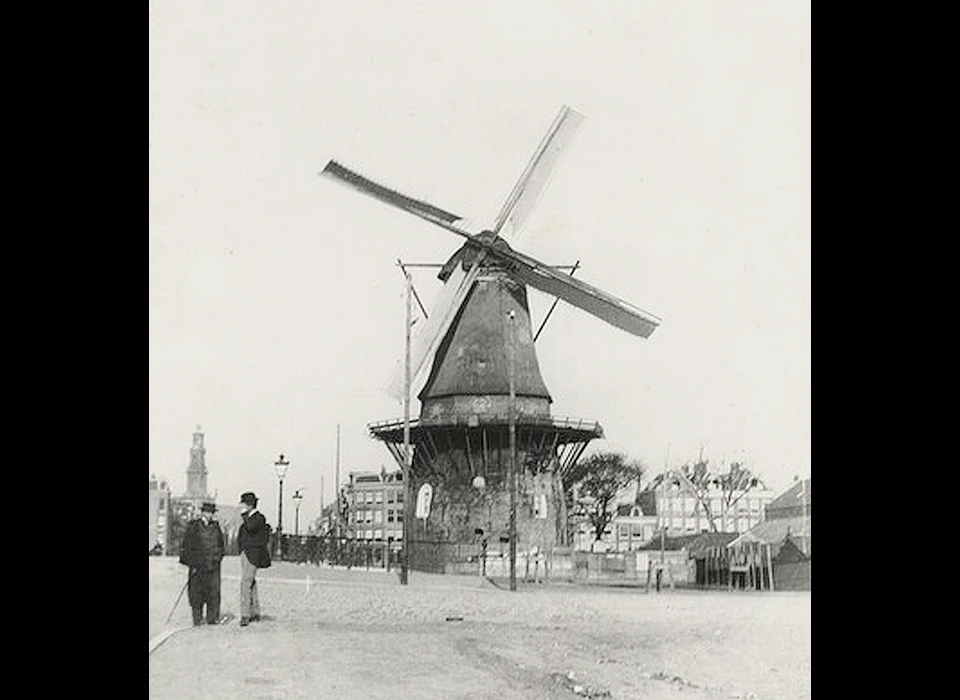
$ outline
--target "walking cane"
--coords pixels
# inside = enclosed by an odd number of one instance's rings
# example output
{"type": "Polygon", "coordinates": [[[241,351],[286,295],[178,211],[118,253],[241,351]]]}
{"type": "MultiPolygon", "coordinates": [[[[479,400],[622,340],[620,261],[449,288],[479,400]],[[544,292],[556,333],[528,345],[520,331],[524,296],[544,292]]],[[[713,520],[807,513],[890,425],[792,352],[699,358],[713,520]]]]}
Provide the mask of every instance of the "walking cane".
{"type": "Polygon", "coordinates": [[[193,575],[193,569],[190,569],[188,573],[188,579],[184,584],[176,600],[167,617],[165,624],[169,624],[172,615],[189,583],[190,579],[193,575]]]}

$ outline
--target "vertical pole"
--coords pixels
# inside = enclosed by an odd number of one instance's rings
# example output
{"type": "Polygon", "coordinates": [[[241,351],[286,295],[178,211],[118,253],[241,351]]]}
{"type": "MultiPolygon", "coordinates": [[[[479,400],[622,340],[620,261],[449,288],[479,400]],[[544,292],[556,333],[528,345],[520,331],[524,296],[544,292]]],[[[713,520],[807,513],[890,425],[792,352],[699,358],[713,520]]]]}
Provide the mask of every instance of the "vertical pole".
{"type": "Polygon", "coordinates": [[[324,478],[321,474],[320,495],[320,524],[319,526],[321,530],[319,534],[323,534],[323,520],[324,498],[324,478]]]}
{"type": "Polygon", "coordinates": [[[772,563],[771,551],[772,545],[767,543],[766,555],[767,553],[767,561],[769,581],[769,590],[775,590],[774,583],[774,575],[772,563]]]}
{"type": "Polygon", "coordinates": [[[334,491],[335,499],[335,518],[336,526],[335,526],[337,537],[339,537],[341,532],[340,515],[340,429],[340,425],[337,423],[336,430],[335,487],[334,491]]]}
{"type": "Polygon", "coordinates": [[[516,438],[516,408],[515,375],[515,313],[512,309],[508,314],[509,320],[509,347],[510,351],[509,364],[509,390],[510,394],[509,407],[509,431],[510,453],[509,473],[510,491],[510,517],[509,521],[510,537],[509,547],[510,553],[510,591],[517,591],[516,572],[517,530],[516,525],[517,491],[516,438]]]}
{"type": "Polygon", "coordinates": [[[409,576],[409,555],[411,546],[410,509],[411,490],[410,486],[411,472],[410,417],[411,365],[410,346],[411,314],[412,279],[410,273],[404,270],[406,285],[405,353],[404,390],[403,402],[404,422],[403,434],[404,446],[403,482],[404,504],[402,511],[404,512],[401,568],[400,585],[407,585],[409,576]]]}
{"type": "Polygon", "coordinates": [[[281,540],[282,536],[282,523],[283,479],[282,476],[279,480],[278,516],[277,537],[277,550],[278,558],[282,558],[281,540]]]}

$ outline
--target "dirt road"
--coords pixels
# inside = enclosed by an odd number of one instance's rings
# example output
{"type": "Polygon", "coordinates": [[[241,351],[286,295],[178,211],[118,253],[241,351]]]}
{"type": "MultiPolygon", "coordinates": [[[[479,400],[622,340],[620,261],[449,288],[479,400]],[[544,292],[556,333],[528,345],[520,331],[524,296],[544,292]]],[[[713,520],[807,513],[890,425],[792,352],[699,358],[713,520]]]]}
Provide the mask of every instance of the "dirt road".
{"type": "MultiPolygon", "coordinates": [[[[334,698],[451,700],[469,698],[571,700],[578,697],[611,698],[726,698],[797,699],[810,697],[810,594],[682,591],[644,594],[642,590],[590,588],[569,585],[527,586],[512,594],[475,578],[411,573],[410,586],[399,586],[395,573],[348,571],[280,563],[260,572],[261,606],[272,619],[240,628],[236,620],[224,626],[193,628],[174,634],[150,655],[150,698],[270,698],[301,699],[334,698]]],[[[150,639],[165,630],[164,620],[185,578],[185,570],[169,558],[150,558],[150,639]]],[[[236,558],[226,559],[223,571],[224,612],[238,612],[239,568],[236,558]]],[[[189,626],[190,614],[185,595],[168,626],[189,626]]]]}

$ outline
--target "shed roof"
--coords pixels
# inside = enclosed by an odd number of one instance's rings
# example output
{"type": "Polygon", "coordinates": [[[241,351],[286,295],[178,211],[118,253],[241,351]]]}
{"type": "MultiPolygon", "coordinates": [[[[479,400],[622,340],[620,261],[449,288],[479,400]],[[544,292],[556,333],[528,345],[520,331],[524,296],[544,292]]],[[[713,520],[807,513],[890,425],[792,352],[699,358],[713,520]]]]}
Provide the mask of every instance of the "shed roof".
{"type": "Polygon", "coordinates": [[[811,519],[808,515],[806,519],[799,517],[783,518],[763,521],[730,542],[727,546],[732,549],[743,543],[756,542],[773,545],[778,549],[789,536],[799,549],[809,555],[811,548],[811,519]]]}
{"type": "MultiPolygon", "coordinates": [[[[664,538],[664,549],[668,551],[675,551],[686,549],[691,556],[695,557],[701,554],[711,547],[726,545],[737,537],[737,533],[707,532],[672,537],[668,536],[664,538]]],[[[653,551],[661,550],[660,536],[655,536],[652,540],[639,548],[640,550],[653,551]]]]}

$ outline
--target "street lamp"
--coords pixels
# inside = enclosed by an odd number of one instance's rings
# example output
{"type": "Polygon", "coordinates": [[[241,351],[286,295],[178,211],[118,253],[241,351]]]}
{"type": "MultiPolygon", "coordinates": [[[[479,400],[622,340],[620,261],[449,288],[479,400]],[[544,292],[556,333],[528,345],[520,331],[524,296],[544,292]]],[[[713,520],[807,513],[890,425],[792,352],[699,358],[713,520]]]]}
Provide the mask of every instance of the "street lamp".
{"type": "Polygon", "coordinates": [[[282,507],[283,481],[289,465],[289,461],[285,460],[283,452],[281,453],[278,460],[274,463],[279,482],[278,514],[277,535],[277,542],[276,546],[277,554],[280,555],[281,551],[280,545],[282,533],[282,507]]]}
{"type": "Polygon", "coordinates": [[[303,498],[303,495],[299,489],[295,491],[292,497],[295,503],[295,536],[299,536],[299,511],[301,502],[303,498]]]}

